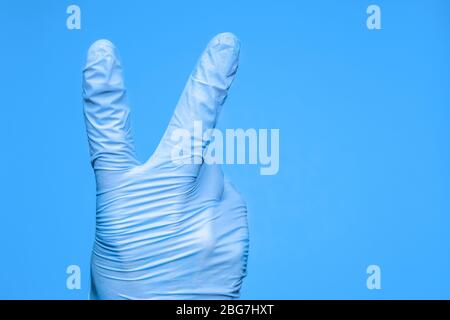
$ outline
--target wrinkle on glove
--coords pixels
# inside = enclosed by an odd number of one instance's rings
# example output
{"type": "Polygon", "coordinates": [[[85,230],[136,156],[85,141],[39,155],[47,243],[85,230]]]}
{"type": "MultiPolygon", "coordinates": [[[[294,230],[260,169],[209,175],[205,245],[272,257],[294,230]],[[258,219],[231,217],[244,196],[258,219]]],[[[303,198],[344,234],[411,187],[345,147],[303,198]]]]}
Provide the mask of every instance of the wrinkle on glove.
{"type": "Polygon", "coordinates": [[[201,144],[200,152],[188,155],[193,158],[202,158],[209,141],[194,141],[194,121],[202,121],[203,131],[214,128],[221,109],[237,71],[239,55],[239,42],[233,34],[223,33],[213,38],[201,56],[183,91],[171,120],[156,151],[148,161],[142,164],[136,160],[130,122],[130,114],[123,77],[122,66],[115,47],[109,40],[99,40],[90,47],[83,73],[83,89],[84,111],[92,165],[95,172],[97,187],[96,233],[91,265],[91,298],[98,299],[218,299],[237,298],[246,272],[248,249],[247,209],[244,200],[231,183],[224,178],[221,168],[217,165],[208,165],[198,161],[188,165],[175,164],[170,157],[175,143],[170,139],[175,129],[184,129],[190,132],[194,143],[201,144]]]}

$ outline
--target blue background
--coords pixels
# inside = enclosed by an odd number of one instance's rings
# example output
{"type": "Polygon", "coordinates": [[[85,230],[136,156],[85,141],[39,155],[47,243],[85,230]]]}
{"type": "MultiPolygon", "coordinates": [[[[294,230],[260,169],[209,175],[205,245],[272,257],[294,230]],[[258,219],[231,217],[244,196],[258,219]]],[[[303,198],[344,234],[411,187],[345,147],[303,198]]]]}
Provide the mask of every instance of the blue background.
{"type": "Polygon", "coordinates": [[[95,181],[90,165],[81,101],[81,72],[88,47],[97,38],[109,38],[121,51],[132,110],[133,129],[139,158],[143,160],[150,156],[159,141],[187,78],[204,46],[217,32],[232,31],[242,42],[240,69],[220,121],[220,128],[280,128],[280,172],[274,176],[260,176],[258,166],[227,166],[225,171],[248,201],[251,243],[249,273],[242,290],[242,298],[294,299],[311,298],[450,298],[450,90],[450,2],[446,0],[246,1],[49,1],[8,1],[0,4],[1,73],[0,242],[0,298],[30,298],[85,299],[89,290],[89,263],[95,224],[95,181]],[[369,31],[366,26],[366,8],[374,2],[382,8],[382,31],[369,31]],[[66,267],[72,263],[82,267],[82,290],[66,290],[66,267]],[[82,30],[66,29],[66,7],[73,3],[82,7],[82,30]],[[382,268],[382,290],[366,289],[366,266],[376,264],[382,268]]]}

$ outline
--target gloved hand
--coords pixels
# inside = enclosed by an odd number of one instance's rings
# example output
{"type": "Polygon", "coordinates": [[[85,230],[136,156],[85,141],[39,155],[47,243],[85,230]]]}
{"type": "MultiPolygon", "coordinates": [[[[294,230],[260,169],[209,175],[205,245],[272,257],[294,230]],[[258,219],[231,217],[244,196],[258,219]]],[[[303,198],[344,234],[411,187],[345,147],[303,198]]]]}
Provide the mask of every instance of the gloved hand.
{"type": "Polygon", "coordinates": [[[92,290],[90,298],[111,299],[218,299],[237,298],[245,275],[248,252],[248,233],[245,202],[231,184],[225,179],[219,165],[200,164],[208,142],[199,140],[194,134],[194,121],[202,121],[204,131],[215,127],[218,116],[238,67],[239,43],[236,37],[229,33],[222,33],[213,38],[202,55],[183,92],[167,129],[157,149],[147,162],[141,164],[136,160],[130,127],[129,110],[122,73],[122,67],[114,45],[107,40],[99,40],[90,47],[83,75],[83,88],[84,110],[92,164],[96,176],[97,193],[96,233],[91,265],[92,290]],[[183,156],[192,158],[191,165],[173,161],[171,154],[175,145],[172,135],[176,129],[185,129],[192,133],[192,144],[200,144],[199,152],[183,156]]]}

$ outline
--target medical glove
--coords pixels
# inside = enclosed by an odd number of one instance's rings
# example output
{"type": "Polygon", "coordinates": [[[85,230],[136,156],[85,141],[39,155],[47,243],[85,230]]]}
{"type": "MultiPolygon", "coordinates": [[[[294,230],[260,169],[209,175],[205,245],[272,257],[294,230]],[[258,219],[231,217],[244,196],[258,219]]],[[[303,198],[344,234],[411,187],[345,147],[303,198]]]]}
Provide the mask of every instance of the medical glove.
{"type": "Polygon", "coordinates": [[[225,179],[221,169],[218,165],[209,165],[201,161],[209,141],[202,141],[194,136],[194,122],[201,121],[203,131],[214,128],[219,114],[237,70],[239,54],[239,42],[235,36],[229,33],[222,33],[212,39],[201,56],[183,91],[167,129],[153,155],[143,164],[136,159],[131,129],[130,115],[121,62],[114,45],[108,40],[97,40],[89,49],[83,75],[83,90],[84,112],[92,165],[95,174],[97,191],[96,206],[96,231],[91,263],[91,298],[98,299],[226,299],[239,297],[242,281],[246,274],[248,247],[247,209],[245,202],[230,182],[225,179]],[[184,156],[188,161],[173,161],[172,154],[176,144],[172,136],[181,128],[192,134],[192,144],[201,146],[198,150],[184,156]]]}

